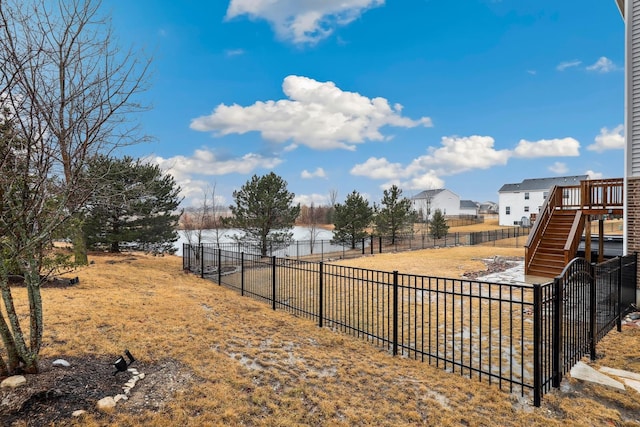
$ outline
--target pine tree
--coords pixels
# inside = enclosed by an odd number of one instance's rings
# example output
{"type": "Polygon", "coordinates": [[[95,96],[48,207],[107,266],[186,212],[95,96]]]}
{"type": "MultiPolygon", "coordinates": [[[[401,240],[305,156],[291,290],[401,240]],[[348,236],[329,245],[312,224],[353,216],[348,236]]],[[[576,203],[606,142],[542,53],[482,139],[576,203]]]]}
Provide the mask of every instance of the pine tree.
{"type": "Polygon", "coordinates": [[[110,252],[119,252],[123,243],[128,243],[138,249],[153,252],[167,252],[171,253],[175,251],[173,244],[178,238],[176,229],[180,214],[177,209],[181,200],[179,196],[180,189],[171,175],[163,173],[157,165],[146,164],[127,156],[121,159],[99,156],[91,161],[88,174],[100,182],[88,205],[84,226],[88,247],[107,246],[110,252]]]}
{"type": "Polygon", "coordinates": [[[391,237],[391,244],[395,244],[398,235],[404,232],[411,232],[413,229],[413,223],[415,219],[415,214],[412,209],[411,201],[407,197],[401,198],[402,190],[393,184],[390,189],[384,191],[381,206],[375,206],[376,215],[375,218],[376,231],[379,235],[391,237]]]}
{"type": "Polygon", "coordinates": [[[300,205],[293,205],[293,199],[295,195],[287,190],[287,183],[279,176],[272,172],[259,178],[256,174],[239,189],[232,194],[236,204],[229,206],[233,216],[224,222],[226,226],[240,229],[245,234],[234,236],[236,240],[253,245],[259,249],[262,256],[266,256],[270,245],[280,247],[289,245],[293,237],[291,230],[300,212],[300,205]]]}
{"type": "Polygon", "coordinates": [[[373,209],[369,206],[369,202],[354,190],[346,199],[344,204],[336,204],[334,214],[334,237],[331,241],[344,245],[348,244],[353,250],[356,247],[356,243],[368,235],[366,228],[370,226],[373,218],[373,209]]]}
{"type": "Polygon", "coordinates": [[[434,239],[438,239],[444,237],[448,232],[449,227],[446,222],[446,220],[440,209],[436,209],[429,223],[430,227],[430,231],[429,231],[431,235],[434,239]]]}

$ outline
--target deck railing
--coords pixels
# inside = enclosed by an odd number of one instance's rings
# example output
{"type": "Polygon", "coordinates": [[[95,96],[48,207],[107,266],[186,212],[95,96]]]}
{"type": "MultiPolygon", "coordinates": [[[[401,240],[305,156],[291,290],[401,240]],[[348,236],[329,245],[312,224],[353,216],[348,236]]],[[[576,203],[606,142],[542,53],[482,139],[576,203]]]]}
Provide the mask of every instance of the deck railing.
{"type": "MultiPolygon", "coordinates": [[[[566,186],[553,186],[534,223],[525,246],[525,271],[528,271],[555,210],[578,210],[585,214],[600,214],[612,211],[620,212],[623,206],[624,198],[624,183],[623,178],[589,180],[581,181],[580,185],[566,186]]],[[[584,215],[576,216],[564,249],[565,265],[574,257],[584,228],[584,215]]]]}

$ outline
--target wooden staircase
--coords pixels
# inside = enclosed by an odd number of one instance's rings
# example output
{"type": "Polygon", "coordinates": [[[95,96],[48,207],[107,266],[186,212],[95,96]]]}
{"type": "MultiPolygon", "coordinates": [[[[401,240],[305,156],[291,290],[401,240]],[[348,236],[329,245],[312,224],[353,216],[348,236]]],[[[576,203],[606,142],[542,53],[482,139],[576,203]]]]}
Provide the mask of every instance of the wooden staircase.
{"type": "Polygon", "coordinates": [[[560,274],[564,268],[575,256],[585,228],[585,221],[590,228],[589,215],[598,215],[611,214],[622,215],[623,191],[623,179],[619,179],[582,181],[579,186],[554,186],[551,190],[548,197],[536,218],[525,247],[525,274],[551,278],[560,274]]]}

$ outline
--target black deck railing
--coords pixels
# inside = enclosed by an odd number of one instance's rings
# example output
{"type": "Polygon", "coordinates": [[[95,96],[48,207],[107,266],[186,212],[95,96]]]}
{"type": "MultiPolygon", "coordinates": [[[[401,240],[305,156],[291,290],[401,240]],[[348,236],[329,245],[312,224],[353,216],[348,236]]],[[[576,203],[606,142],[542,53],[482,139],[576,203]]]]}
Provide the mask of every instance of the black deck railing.
{"type": "Polygon", "coordinates": [[[282,309],[315,321],[321,327],[327,327],[353,335],[387,349],[392,355],[401,355],[426,362],[449,371],[497,385],[504,390],[531,396],[538,407],[543,394],[558,386],[562,377],[585,354],[594,355],[595,344],[616,325],[620,328],[620,318],[635,296],[635,276],[636,256],[622,257],[594,267],[580,259],[571,264],[555,281],[541,284],[502,284],[471,280],[432,277],[364,269],[319,262],[297,260],[185,245],[184,268],[248,296],[269,303],[274,310],[282,309]]]}

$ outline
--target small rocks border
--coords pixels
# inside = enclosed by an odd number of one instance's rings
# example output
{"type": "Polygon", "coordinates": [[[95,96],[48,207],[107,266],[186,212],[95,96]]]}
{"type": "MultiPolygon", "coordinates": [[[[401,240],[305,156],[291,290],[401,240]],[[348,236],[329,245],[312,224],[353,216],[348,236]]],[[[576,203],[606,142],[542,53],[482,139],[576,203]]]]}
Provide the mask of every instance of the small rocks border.
{"type": "MultiPolygon", "coordinates": [[[[145,378],[145,373],[139,372],[137,368],[128,368],[126,372],[131,376],[126,381],[121,387],[122,392],[111,396],[106,396],[97,400],[96,404],[96,409],[103,412],[108,412],[114,409],[119,402],[127,401],[132,391],[139,381],[145,378]]],[[[19,389],[26,388],[30,386],[28,378],[33,376],[18,375],[14,375],[0,380],[0,389],[8,390],[15,389],[17,393],[19,389]]],[[[64,359],[57,359],[51,362],[52,370],[67,369],[72,368],[72,364],[64,359]]],[[[54,397],[61,392],[55,389],[51,389],[43,393],[39,391],[35,394],[40,398],[46,399],[50,397],[54,397]]],[[[2,410],[3,406],[11,404],[11,394],[16,392],[9,391],[10,395],[7,395],[5,390],[5,398],[0,400],[0,410],[2,410]]],[[[88,412],[88,409],[77,409],[70,412],[72,417],[79,417],[88,412]]],[[[32,379],[37,379],[39,374],[35,374],[32,379]]]]}
{"type": "MultiPolygon", "coordinates": [[[[113,410],[119,402],[128,400],[131,391],[136,385],[138,381],[145,378],[145,374],[138,372],[138,370],[134,368],[128,368],[127,371],[133,376],[122,386],[123,393],[117,394],[114,396],[107,396],[99,400],[96,404],[97,409],[107,412],[113,410]]],[[[87,412],[83,410],[77,410],[72,413],[72,416],[77,417],[87,412]]]]}
{"type": "Polygon", "coordinates": [[[486,268],[485,270],[466,272],[462,274],[462,278],[474,280],[480,277],[495,273],[501,272],[517,266],[519,262],[524,260],[524,257],[519,257],[501,256],[497,255],[487,259],[479,259],[485,264],[486,268]]]}
{"type": "Polygon", "coordinates": [[[633,311],[625,316],[622,320],[621,322],[623,327],[624,326],[635,328],[640,328],[640,311],[633,311]]]}

